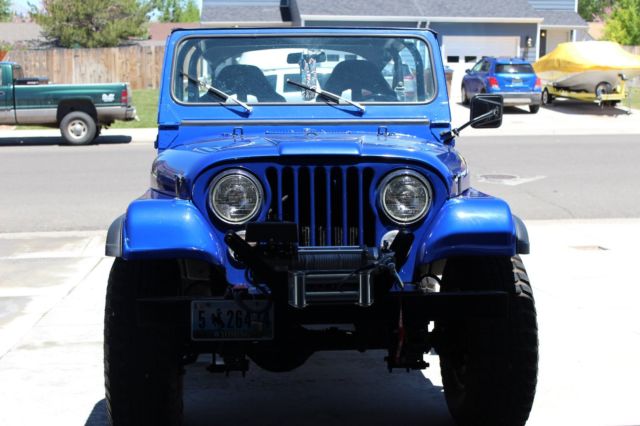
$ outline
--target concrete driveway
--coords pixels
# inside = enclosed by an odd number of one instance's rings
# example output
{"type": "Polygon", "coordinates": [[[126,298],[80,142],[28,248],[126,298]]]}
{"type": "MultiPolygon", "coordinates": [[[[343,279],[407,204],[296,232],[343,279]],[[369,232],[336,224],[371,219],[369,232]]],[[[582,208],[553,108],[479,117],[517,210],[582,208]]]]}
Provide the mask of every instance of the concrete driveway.
{"type": "MultiPolygon", "coordinates": [[[[500,136],[511,135],[515,136],[534,135],[600,135],[623,134],[640,134],[640,110],[633,110],[624,105],[615,107],[602,108],[594,103],[590,103],[567,100],[555,100],[553,104],[542,107],[537,114],[530,114],[527,106],[511,107],[504,107],[502,127],[495,129],[479,129],[467,128],[463,131],[462,136],[500,136]]],[[[457,128],[469,120],[470,109],[457,100],[451,103],[452,125],[457,128]]]]}
{"type": "MultiPolygon", "coordinates": [[[[637,362],[640,357],[640,316],[636,306],[640,295],[635,272],[636,242],[640,237],[640,220],[528,221],[533,253],[524,257],[536,294],[540,333],[540,369],[538,390],[529,425],[640,425],[640,413],[637,408],[640,378],[637,362]]],[[[102,372],[102,325],[105,285],[112,260],[102,256],[104,232],[0,234],[0,268],[2,316],[0,327],[0,425],[106,425],[102,372]]],[[[244,380],[240,374],[210,376],[205,370],[206,356],[189,368],[185,385],[186,425],[228,424],[263,425],[344,425],[351,424],[388,425],[400,422],[405,425],[453,426],[443,398],[437,356],[426,356],[432,367],[422,372],[387,374],[381,352],[374,351],[363,354],[331,352],[316,355],[300,370],[280,375],[265,372],[254,366],[244,380]]]]}

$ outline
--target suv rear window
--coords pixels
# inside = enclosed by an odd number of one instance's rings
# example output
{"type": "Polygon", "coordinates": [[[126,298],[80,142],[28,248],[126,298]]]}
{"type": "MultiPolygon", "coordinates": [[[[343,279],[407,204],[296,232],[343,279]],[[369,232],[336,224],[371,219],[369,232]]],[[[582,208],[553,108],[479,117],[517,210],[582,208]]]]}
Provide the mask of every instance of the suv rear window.
{"type": "Polygon", "coordinates": [[[530,64],[496,64],[496,73],[517,74],[522,73],[533,74],[534,70],[530,64]]]}

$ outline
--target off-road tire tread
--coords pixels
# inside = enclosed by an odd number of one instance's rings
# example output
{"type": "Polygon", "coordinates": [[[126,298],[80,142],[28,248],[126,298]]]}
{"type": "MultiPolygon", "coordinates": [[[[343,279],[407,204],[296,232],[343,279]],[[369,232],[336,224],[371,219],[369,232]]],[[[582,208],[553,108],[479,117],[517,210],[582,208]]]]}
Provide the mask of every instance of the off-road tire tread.
{"type": "Polygon", "coordinates": [[[538,353],[537,320],[532,289],[523,264],[519,257],[474,257],[449,259],[443,275],[443,290],[501,290],[510,292],[510,321],[500,320],[472,320],[464,324],[460,323],[440,325],[444,332],[441,338],[446,342],[441,345],[441,369],[447,404],[458,426],[523,426],[526,422],[532,407],[537,383],[538,353]],[[461,392],[452,378],[455,348],[448,339],[446,333],[454,331],[460,333],[461,329],[473,354],[470,358],[466,393],[461,392]]]}
{"type": "Polygon", "coordinates": [[[104,359],[105,393],[108,419],[113,426],[130,425],[180,425],[182,421],[182,366],[180,362],[175,330],[138,326],[136,307],[136,298],[143,296],[156,296],[163,291],[161,283],[168,278],[166,265],[155,262],[126,261],[117,257],[113,265],[108,283],[105,311],[104,346],[104,359]]]}

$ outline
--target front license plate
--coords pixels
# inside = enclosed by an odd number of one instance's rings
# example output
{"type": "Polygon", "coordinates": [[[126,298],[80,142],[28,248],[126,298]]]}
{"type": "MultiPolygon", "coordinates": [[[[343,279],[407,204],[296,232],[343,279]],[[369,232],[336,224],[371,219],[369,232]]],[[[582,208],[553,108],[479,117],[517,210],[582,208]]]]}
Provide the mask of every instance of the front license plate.
{"type": "Polygon", "coordinates": [[[244,309],[232,300],[200,300],[191,302],[191,315],[192,319],[191,330],[191,339],[196,340],[268,340],[273,339],[273,307],[267,300],[243,300],[244,304],[249,310],[244,309]]]}

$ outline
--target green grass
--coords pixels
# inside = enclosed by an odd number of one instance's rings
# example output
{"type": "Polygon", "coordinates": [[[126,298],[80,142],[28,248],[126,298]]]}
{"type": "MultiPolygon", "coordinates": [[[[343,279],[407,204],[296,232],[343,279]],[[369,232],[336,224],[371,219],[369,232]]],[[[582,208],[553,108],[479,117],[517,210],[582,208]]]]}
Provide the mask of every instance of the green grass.
{"type": "Polygon", "coordinates": [[[132,103],[136,108],[140,121],[130,121],[126,122],[122,121],[117,121],[110,127],[115,129],[122,128],[153,128],[157,127],[157,117],[158,107],[159,89],[139,89],[137,90],[132,90],[132,103]]]}
{"type": "Polygon", "coordinates": [[[629,104],[632,108],[636,109],[640,109],[640,87],[632,87],[629,91],[629,99],[626,100],[622,103],[625,105],[629,104]]]}

